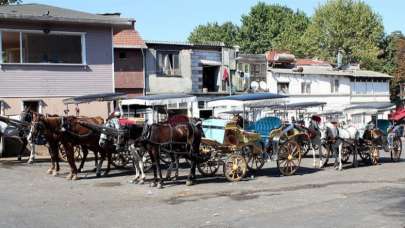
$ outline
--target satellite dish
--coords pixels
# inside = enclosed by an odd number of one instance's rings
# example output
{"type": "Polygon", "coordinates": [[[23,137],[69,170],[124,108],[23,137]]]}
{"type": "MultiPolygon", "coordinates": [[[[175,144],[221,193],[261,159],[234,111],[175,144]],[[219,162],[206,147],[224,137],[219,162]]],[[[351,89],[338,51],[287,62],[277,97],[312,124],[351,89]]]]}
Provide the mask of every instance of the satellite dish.
{"type": "Polygon", "coordinates": [[[259,83],[255,81],[251,82],[251,87],[253,90],[257,90],[259,87],[259,83]]]}
{"type": "Polygon", "coordinates": [[[267,89],[267,83],[264,81],[260,81],[259,85],[260,87],[260,89],[265,90],[267,89]]]}

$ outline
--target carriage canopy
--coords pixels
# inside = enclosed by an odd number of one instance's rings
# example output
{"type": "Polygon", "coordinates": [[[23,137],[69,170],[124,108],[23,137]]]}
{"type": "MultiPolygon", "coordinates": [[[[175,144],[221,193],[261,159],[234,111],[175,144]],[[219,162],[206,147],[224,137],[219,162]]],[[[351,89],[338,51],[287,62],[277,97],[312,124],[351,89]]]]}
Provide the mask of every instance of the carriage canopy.
{"type": "Polygon", "coordinates": [[[208,102],[208,107],[232,106],[237,106],[241,107],[244,106],[248,107],[261,104],[264,105],[269,105],[283,102],[285,97],[286,98],[289,96],[284,95],[269,93],[253,93],[251,94],[244,94],[224,97],[213,99],[212,101],[208,102]]]}
{"type": "Polygon", "coordinates": [[[133,105],[152,106],[161,106],[173,104],[184,103],[188,103],[197,102],[197,100],[196,96],[185,94],[160,94],[158,95],[154,95],[142,96],[132,99],[123,100],[121,105],[133,105]]]}
{"type": "Polygon", "coordinates": [[[102,93],[100,94],[92,94],[88,95],[80,96],[69,98],[63,100],[63,103],[67,105],[70,104],[77,104],[95,102],[113,101],[116,100],[125,99],[127,98],[127,94],[123,93],[102,93]]]}

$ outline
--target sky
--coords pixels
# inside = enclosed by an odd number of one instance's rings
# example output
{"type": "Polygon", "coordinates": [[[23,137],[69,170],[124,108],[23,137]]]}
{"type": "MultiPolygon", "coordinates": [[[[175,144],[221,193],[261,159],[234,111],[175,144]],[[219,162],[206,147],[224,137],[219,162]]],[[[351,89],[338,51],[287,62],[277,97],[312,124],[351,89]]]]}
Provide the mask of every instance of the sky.
{"type": "MultiPolygon", "coordinates": [[[[241,14],[247,14],[252,6],[256,4],[259,0],[36,0],[32,1],[28,0],[23,0],[24,3],[41,3],[94,13],[117,12],[122,13],[122,16],[132,18],[136,20],[136,28],[145,40],[174,41],[186,41],[189,34],[197,25],[216,21],[221,23],[227,21],[240,25],[241,14]]],[[[367,3],[382,17],[386,33],[399,30],[405,32],[405,14],[403,10],[405,6],[405,1],[399,0],[363,0],[367,3]]],[[[300,10],[311,16],[318,5],[326,1],[324,0],[261,0],[262,2],[271,3],[278,3],[289,7],[295,10],[300,10]]]]}

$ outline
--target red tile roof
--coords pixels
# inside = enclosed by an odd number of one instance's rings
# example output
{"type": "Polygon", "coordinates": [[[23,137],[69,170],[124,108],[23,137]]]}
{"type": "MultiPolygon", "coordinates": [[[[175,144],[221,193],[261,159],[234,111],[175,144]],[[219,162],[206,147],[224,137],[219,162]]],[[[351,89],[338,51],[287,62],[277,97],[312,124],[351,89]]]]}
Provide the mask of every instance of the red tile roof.
{"type": "Polygon", "coordinates": [[[146,48],[146,45],[144,41],[138,32],[134,29],[129,29],[127,30],[123,30],[115,34],[113,39],[114,47],[121,48],[146,48]]]}

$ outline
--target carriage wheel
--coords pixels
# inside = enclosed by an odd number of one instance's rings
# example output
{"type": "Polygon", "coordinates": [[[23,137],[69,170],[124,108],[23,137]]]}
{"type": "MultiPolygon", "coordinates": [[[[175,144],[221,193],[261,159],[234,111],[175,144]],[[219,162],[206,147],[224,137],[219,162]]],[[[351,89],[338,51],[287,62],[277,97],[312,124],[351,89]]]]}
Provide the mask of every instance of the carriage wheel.
{"type": "Polygon", "coordinates": [[[319,151],[319,153],[322,153],[323,163],[324,167],[325,166],[328,164],[331,153],[331,150],[330,145],[329,145],[326,143],[322,143],[321,148],[319,151]]]}
{"type": "Polygon", "coordinates": [[[197,168],[201,175],[205,177],[210,177],[215,176],[215,175],[219,169],[221,163],[219,158],[217,158],[213,157],[215,158],[211,158],[207,161],[203,162],[197,164],[197,168]]]}
{"type": "Polygon", "coordinates": [[[300,147],[298,143],[294,141],[288,141],[281,145],[281,146],[279,150],[278,160],[277,161],[277,165],[281,173],[286,176],[293,175],[298,169],[300,165],[301,159],[301,152],[300,147]]]}
{"type": "Polygon", "coordinates": [[[224,174],[227,180],[232,182],[236,182],[241,180],[241,179],[245,177],[247,170],[247,164],[245,159],[242,155],[233,154],[228,158],[224,164],[223,169],[224,174]]]}
{"type": "Polygon", "coordinates": [[[369,153],[370,151],[370,161],[372,165],[378,165],[379,161],[379,149],[378,147],[373,145],[374,146],[371,146],[369,153]]]}
{"type": "Polygon", "coordinates": [[[261,142],[260,147],[261,147],[261,151],[260,153],[256,153],[254,150],[254,146],[252,145],[246,146],[242,149],[247,161],[247,165],[249,170],[257,171],[261,169],[264,165],[266,161],[263,156],[264,154],[263,145],[261,142]]]}
{"type": "Polygon", "coordinates": [[[116,168],[121,169],[119,168],[123,168],[128,164],[129,160],[128,156],[125,154],[121,152],[117,152],[119,153],[113,153],[112,156],[112,165],[116,168]]]}
{"type": "Polygon", "coordinates": [[[401,157],[402,149],[402,142],[400,137],[395,137],[393,143],[393,148],[391,150],[391,160],[394,162],[399,162],[401,157]]]}
{"type": "MultiPolygon", "coordinates": [[[[81,148],[80,146],[73,146],[74,154],[75,161],[80,161],[82,159],[81,148]]],[[[59,144],[59,158],[65,162],[67,162],[67,158],[65,149],[63,145],[61,144],[59,144]]]]}

